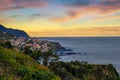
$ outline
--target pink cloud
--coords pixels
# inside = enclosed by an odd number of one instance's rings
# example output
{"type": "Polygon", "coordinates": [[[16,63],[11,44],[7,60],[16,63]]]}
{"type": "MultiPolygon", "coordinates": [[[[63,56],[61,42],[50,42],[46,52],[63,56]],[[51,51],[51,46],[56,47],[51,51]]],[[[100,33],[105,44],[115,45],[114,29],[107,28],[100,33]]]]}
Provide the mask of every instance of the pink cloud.
{"type": "MultiPolygon", "coordinates": [[[[102,1],[98,3],[85,6],[81,6],[75,5],[77,6],[73,5],[75,6],[70,6],[68,7],[68,5],[64,7],[66,7],[69,9],[66,11],[66,15],[62,17],[56,17],[54,18],[53,16],[52,20],[60,22],[64,22],[72,20],[77,20],[82,18],[87,15],[96,16],[105,16],[110,15],[115,13],[120,12],[120,0],[102,0],[102,1]]],[[[115,18],[116,17],[113,17],[109,19],[115,18]]],[[[108,17],[107,18],[108,20],[108,17]]]]}
{"type": "MultiPolygon", "coordinates": [[[[77,20],[82,18],[87,15],[96,16],[103,16],[113,14],[119,12],[120,12],[120,0],[98,0],[98,2],[94,2],[97,0],[67,0],[69,1],[65,0],[60,0],[63,1],[59,7],[61,7],[60,9],[66,8],[66,11],[65,11],[60,13],[64,13],[65,12],[66,15],[64,16],[53,17],[54,15],[49,19],[52,19],[53,21],[64,22],[73,20],[77,20]]],[[[43,7],[48,5],[50,4],[51,6],[53,1],[54,2],[57,0],[0,0],[0,11],[7,10],[18,9],[22,8],[37,7],[43,7]]],[[[48,11],[52,14],[54,11],[53,12],[51,8],[51,13],[50,10],[48,11]]],[[[54,6],[58,6],[57,4],[54,6]]],[[[54,13],[57,14],[57,12],[54,13]]],[[[49,7],[48,8],[49,10],[49,7]]]]}
{"type": "Polygon", "coordinates": [[[47,5],[46,1],[48,0],[41,1],[43,0],[35,0],[37,1],[31,0],[0,0],[0,10],[6,10],[17,9],[21,8],[34,7],[39,7],[37,6],[42,7],[47,5]]]}

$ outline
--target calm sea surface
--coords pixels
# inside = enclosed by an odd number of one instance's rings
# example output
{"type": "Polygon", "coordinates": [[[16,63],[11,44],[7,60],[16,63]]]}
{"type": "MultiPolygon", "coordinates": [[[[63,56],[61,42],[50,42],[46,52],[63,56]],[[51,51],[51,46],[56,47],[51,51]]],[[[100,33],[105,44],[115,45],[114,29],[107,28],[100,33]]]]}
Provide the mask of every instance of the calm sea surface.
{"type": "Polygon", "coordinates": [[[42,38],[42,39],[50,41],[59,42],[62,46],[73,49],[74,52],[78,52],[82,54],[79,54],[69,55],[59,57],[62,59],[60,60],[67,61],[72,61],[76,60],[81,61],[87,61],[88,63],[99,64],[108,64],[112,63],[116,68],[120,75],[120,37],[59,37],[55,38],[57,37],[53,37],[51,38],[42,38]],[[82,53],[87,53],[86,55],[82,53]]]}

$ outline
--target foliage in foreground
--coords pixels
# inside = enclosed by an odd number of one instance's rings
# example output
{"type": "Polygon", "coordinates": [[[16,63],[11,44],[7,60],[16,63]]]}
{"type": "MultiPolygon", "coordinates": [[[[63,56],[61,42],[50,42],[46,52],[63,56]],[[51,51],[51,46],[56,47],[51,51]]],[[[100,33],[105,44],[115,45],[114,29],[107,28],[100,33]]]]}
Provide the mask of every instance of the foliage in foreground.
{"type": "Polygon", "coordinates": [[[119,75],[116,71],[112,64],[105,65],[101,65],[89,64],[85,62],[80,62],[76,61],[74,62],[62,62],[50,63],[49,67],[55,74],[60,76],[62,80],[120,80],[119,77],[119,75]]]}
{"type": "Polygon", "coordinates": [[[59,78],[58,78],[51,72],[50,72],[48,68],[38,64],[29,56],[22,53],[18,53],[16,50],[12,49],[12,50],[1,47],[0,48],[0,80],[59,80],[59,78]]]}

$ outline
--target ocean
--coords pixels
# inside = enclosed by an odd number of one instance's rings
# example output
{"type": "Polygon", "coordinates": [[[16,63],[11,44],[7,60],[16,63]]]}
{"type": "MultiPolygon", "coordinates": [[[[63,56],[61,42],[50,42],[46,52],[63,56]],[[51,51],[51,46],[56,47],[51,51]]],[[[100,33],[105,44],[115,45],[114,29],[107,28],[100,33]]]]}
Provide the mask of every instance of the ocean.
{"type": "Polygon", "coordinates": [[[76,61],[74,60],[83,61],[87,61],[88,63],[97,64],[113,64],[115,68],[116,68],[118,73],[120,74],[120,37],[47,37],[45,38],[40,38],[42,39],[50,41],[58,42],[64,47],[68,48],[73,49],[73,51],[77,53],[82,53],[80,54],[75,54],[63,56],[60,56],[61,60],[64,61],[76,61]],[[85,53],[87,54],[84,54],[85,53]]]}

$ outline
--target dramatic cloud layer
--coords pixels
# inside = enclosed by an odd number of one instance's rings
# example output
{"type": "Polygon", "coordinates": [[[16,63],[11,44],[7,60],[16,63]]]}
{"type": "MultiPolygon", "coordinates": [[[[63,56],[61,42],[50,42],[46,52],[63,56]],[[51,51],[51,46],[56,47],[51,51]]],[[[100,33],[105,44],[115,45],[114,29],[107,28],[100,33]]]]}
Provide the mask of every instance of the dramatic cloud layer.
{"type": "MultiPolygon", "coordinates": [[[[60,8],[58,9],[56,8],[56,10],[57,10],[64,8],[66,9],[65,12],[60,12],[63,13],[67,14],[61,17],[60,16],[54,17],[53,16],[53,20],[55,17],[55,20],[62,21],[62,20],[65,21],[70,20],[77,19],[86,14],[87,15],[89,15],[89,13],[93,13],[99,15],[111,14],[113,13],[120,12],[120,0],[0,0],[0,11],[9,10],[19,9],[32,8],[34,7],[38,9],[41,7],[49,6],[47,7],[49,8],[51,6],[55,7],[55,6],[52,5],[56,5],[56,6],[60,8]]],[[[52,9],[51,11],[48,12],[52,14],[53,14],[53,13],[52,9]]],[[[58,14],[57,11],[56,14],[58,14]]]]}
{"type": "MultiPolygon", "coordinates": [[[[119,27],[120,25],[120,0],[0,0],[0,23],[7,26],[11,28],[18,28],[22,29],[22,28],[29,32],[31,31],[32,35],[33,33],[34,32],[39,33],[38,35],[43,33],[47,35],[47,33],[53,33],[61,36],[62,35],[66,34],[63,32],[68,32],[66,35],[69,33],[70,35],[74,34],[73,35],[88,34],[88,36],[90,31],[87,31],[87,33],[83,33],[84,32],[84,29],[81,30],[80,28],[90,27],[91,30],[91,27],[102,27],[102,29],[98,28],[100,29],[93,28],[96,30],[95,34],[99,34],[96,32],[104,31],[102,35],[105,34],[114,34],[118,35],[119,34],[115,32],[116,30],[116,27],[119,27]],[[107,29],[107,27],[114,27],[109,29],[108,30],[110,31],[105,30],[107,29]],[[106,27],[104,30],[103,31],[103,27],[106,27]],[[78,27],[75,30],[74,28],[78,27]],[[66,29],[66,26],[67,27],[69,28],[66,29]],[[113,29],[114,30],[109,30],[111,29],[113,29]],[[70,28],[71,28],[73,29],[69,29],[70,28]],[[57,31],[52,31],[55,30],[57,31]]],[[[117,28],[118,30],[119,33],[120,31],[120,29],[117,28]]]]}
{"type": "Polygon", "coordinates": [[[84,16],[88,15],[101,16],[101,15],[104,16],[112,14],[119,12],[120,12],[120,0],[99,0],[101,1],[97,0],[68,0],[70,1],[65,0],[65,1],[63,0],[63,4],[66,3],[66,5],[63,5],[68,8],[66,12],[66,15],[62,17],[57,17],[53,18],[53,20],[58,21],[65,21],[79,19],[84,16]]]}

